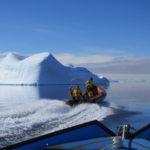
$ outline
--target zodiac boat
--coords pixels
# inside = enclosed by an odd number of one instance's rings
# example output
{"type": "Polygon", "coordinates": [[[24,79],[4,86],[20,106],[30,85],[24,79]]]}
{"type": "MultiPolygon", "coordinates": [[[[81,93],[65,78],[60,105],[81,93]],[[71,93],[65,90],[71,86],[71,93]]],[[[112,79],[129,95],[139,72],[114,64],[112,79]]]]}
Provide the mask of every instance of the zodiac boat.
{"type": "Polygon", "coordinates": [[[74,100],[68,100],[64,101],[65,103],[66,104],[71,106],[75,106],[83,103],[100,103],[101,102],[105,99],[106,95],[106,91],[101,88],[98,86],[97,87],[97,95],[95,95],[95,96],[90,98],[86,98],[83,100],[84,99],[74,100]]]}

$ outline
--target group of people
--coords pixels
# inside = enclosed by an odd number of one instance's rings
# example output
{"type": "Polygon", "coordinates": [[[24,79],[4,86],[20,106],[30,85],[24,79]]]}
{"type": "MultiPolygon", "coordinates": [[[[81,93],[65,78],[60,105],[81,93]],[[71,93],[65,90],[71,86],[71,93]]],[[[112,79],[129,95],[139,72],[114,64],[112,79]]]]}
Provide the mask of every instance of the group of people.
{"type": "Polygon", "coordinates": [[[74,89],[72,88],[69,89],[69,93],[68,94],[70,99],[78,101],[81,100],[79,101],[83,100],[83,101],[87,99],[88,98],[90,98],[96,95],[97,95],[97,87],[93,81],[93,80],[92,76],[88,81],[87,80],[85,84],[86,86],[86,91],[87,92],[83,93],[79,86],[76,86],[74,89]]]}

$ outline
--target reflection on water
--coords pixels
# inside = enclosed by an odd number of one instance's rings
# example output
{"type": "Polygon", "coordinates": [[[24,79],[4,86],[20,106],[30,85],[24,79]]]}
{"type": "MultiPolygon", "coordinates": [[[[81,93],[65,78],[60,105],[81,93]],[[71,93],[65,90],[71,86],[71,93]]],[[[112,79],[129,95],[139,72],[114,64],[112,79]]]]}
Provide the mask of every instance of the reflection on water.
{"type": "Polygon", "coordinates": [[[115,107],[115,105],[122,110],[126,110],[129,111],[124,113],[122,112],[117,112],[117,115],[115,115],[110,118],[105,120],[104,123],[106,125],[111,123],[111,127],[109,128],[114,128],[114,125],[123,123],[126,124],[131,124],[136,128],[138,129],[144,126],[149,123],[150,123],[150,108],[149,110],[150,102],[150,83],[140,82],[124,82],[120,81],[122,82],[112,82],[110,85],[110,87],[107,92],[107,96],[106,101],[109,102],[113,102],[115,107]]]}
{"type": "Polygon", "coordinates": [[[8,108],[10,106],[20,104],[37,100],[44,99],[57,99],[61,100],[62,99],[66,99],[67,97],[68,86],[0,86],[0,107],[1,109],[8,108]]]}
{"type": "MultiPolygon", "coordinates": [[[[15,105],[17,104],[29,102],[42,99],[48,99],[52,100],[55,99],[62,100],[66,100],[68,96],[68,90],[70,86],[71,85],[51,85],[33,86],[9,86],[1,85],[0,88],[0,108],[4,107],[6,108],[10,105],[15,104],[15,105]]],[[[85,87],[83,86],[81,86],[81,88],[83,92],[85,91],[85,87]]]]}
{"type": "Polygon", "coordinates": [[[104,102],[98,105],[96,104],[81,104],[73,109],[61,101],[67,99],[67,92],[69,87],[64,85],[42,86],[0,86],[0,127],[0,147],[8,145],[21,141],[42,135],[48,133],[75,125],[90,121],[95,119],[100,121],[111,129],[115,131],[116,126],[120,124],[121,122],[130,123],[138,129],[150,122],[150,113],[149,109],[150,103],[150,94],[149,90],[150,88],[150,84],[146,83],[128,83],[130,82],[123,83],[118,82],[116,83],[111,83],[109,88],[107,90],[107,96],[104,102]]]}
{"type": "Polygon", "coordinates": [[[68,91],[68,86],[63,85],[59,86],[58,85],[54,85],[52,86],[39,86],[37,87],[39,95],[40,100],[41,99],[45,98],[50,99],[48,98],[53,99],[60,99],[58,100],[65,99],[67,97],[68,91]]]}

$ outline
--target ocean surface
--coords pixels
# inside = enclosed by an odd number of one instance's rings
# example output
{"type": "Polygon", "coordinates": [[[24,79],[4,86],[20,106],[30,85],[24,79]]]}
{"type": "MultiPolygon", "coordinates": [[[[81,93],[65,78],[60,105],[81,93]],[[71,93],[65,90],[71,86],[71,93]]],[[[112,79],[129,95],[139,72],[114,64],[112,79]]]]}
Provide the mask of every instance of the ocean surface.
{"type": "Polygon", "coordinates": [[[76,107],[72,108],[63,103],[67,98],[67,92],[69,87],[64,85],[40,86],[0,86],[0,147],[6,146],[22,141],[29,139],[52,132],[86,122],[93,120],[97,120],[99,121],[115,132],[117,131],[117,125],[122,124],[130,124],[137,130],[149,123],[150,123],[150,81],[148,78],[144,79],[128,78],[111,78],[109,87],[106,88],[107,96],[103,103],[97,104],[81,104],[76,107]]]}

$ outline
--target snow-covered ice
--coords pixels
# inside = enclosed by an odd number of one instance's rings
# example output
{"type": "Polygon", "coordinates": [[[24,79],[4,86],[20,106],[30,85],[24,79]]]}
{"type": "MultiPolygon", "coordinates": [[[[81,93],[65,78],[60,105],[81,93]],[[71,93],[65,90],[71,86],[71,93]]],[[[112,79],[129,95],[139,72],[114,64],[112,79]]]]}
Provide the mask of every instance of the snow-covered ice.
{"type": "Polygon", "coordinates": [[[44,52],[46,53],[41,53],[32,55],[27,57],[23,56],[13,53],[9,53],[0,63],[0,84],[51,84],[70,84],[73,80],[74,82],[79,81],[84,83],[89,77],[93,77],[96,83],[99,84],[104,84],[102,85],[108,84],[108,80],[106,78],[102,77],[100,78],[85,68],[81,67],[73,67],[65,66],[55,59],[55,58],[52,54],[48,53],[44,52]]]}

